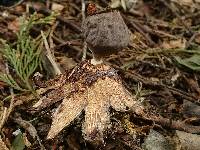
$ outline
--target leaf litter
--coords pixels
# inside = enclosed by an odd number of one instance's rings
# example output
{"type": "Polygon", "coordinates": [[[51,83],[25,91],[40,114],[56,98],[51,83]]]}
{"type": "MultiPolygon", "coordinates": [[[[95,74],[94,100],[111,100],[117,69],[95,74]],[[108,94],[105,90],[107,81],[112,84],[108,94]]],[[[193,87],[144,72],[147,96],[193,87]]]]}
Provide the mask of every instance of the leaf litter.
{"type": "MultiPolygon", "coordinates": [[[[6,120],[1,130],[1,143],[10,149],[14,138],[11,133],[18,129],[17,123],[12,119],[15,113],[20,113],[22,118],[21,122],[31,123],[35,132],[41,140],[42,145],[47,149],[66,149],[70,148],[85,149],[141,149],[145,139],[149,139],[151,135],[151,131],[154,130],[163,137],[173,143],[171,146],[175,149],[187,149],[188,143],[184,143],[184,138],[189,137],[196,139],[190,142],[194,148],[199,140],[196,134],[200,132],[199,115],[199,57],[199,19],[200,2],[187,0],[181,1],[176,0],[170,1],[157,0],[153,1],[138,0],[136,1],[113,1],[110,3],[106,1],[94,1],[98,10],[104,13],[111,11],[110,7],[115,7],[120,13],[126,24],[131,32],[131,40],[126,48],[120,49],[117,53],[104,57],[105,65],[94,66],[89,63],[92,56],[90,51],[86,49],[86,58],[89,60],[81,62],[83,53],[83,47],[84,39],[80,33],[82,21],[82,16],[85,12],[84,5],[87,7],[89,1],[68,1],[61,1],[35,2],[23,1],[9,9],[9,5],[1,6],[2,12],[0,19],[0,36],[16,51],[15,43],[17,39],[16,31],[19,31],[17,21],[19,16],[22,16],[25,11],[31,14],[32,10],[37,11],[40,17],[49,15],[54,9],[59,13],[55,17],[58,22],[54,29],[50,27],[52,25],[45,25],[41,22],[31,27],[29,35],[33,38],[40,36],[41,30],[43,31],[49,46],[54,63],[61,67],[62,74],[58,76],[53,76],[52,70],[46,69],[45,66],[52,66],[45,57],[47,46],[42,45],[42,64],[35,69],[34,72],[38,71],[44,76],[36,79],[32,73],[29,77],[28,83],[32,86],[35,92],[23,91],[14,89],[14,97],[11,101],[9,89],[14,87],[8,85],[5,81],[0,83],[1,91],[1,111],[0,118],[4,118],[10,103],[14,101],[12,112],[6,120]],[[94,143],[95,139],[99,139],[103,140],[103,144],[100,142],[94,143]],[[117,95],[115,88],[119,90],[121,94],[117,95]],[[79,64],[76,66],[68,69],[68,66],[74,66],[74,64],[79,64]],[[53,34],[49,34],[49,29],[53,30],[53,34]],[[143,113],[138,113],[137,109],[142,110],[143,113]],[[47,137],[54,138],[53,140],[48,140],[47,137]],[[62,60],[72,60],[74,61],[59,61],[62,60]],[[64,67],[63,63],[69,63],[64,67]],[[141,103],[143,109],[139,108],[141,103]],[[41,130],[43,126],[46,130],[41,130]],[[133,104],[136,104],[133,110],[133,104]],[[90,66],[89,69],[85,66],[90,66]],[[114,98],[117,96],[121,98],[114,98]]],[[[6,70],[6,64],[8,63],[9,74],[20,86],[27,89],[16,76],[16,68],[5,59],[1,58],[2,70],[6,70]]],[[[21,126],[23,134],[27,133],[26,136],[31,145],[29,149],[41,148],[40,144],[33,137],[29,129],[21,126]]]]}

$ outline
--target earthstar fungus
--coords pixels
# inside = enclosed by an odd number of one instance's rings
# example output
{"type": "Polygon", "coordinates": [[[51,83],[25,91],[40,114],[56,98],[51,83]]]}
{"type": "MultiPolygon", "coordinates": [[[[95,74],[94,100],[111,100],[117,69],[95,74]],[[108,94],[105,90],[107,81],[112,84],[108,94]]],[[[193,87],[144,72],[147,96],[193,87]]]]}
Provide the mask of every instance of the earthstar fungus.
{"type": "Polygon", "coordinates": [[[90,140],[103,140],[103,132],[109,127],[110,121],[109,108],[111,107],[118,111],[127,111],[127,107],[132,110],[138,114],[142,114],[143,110],[142,106],[139,102],[135,101],[131,94],[123,87],[122,82],[115,69],[103,64],[96,65],[92,65],[90,61],[85,61],[78,65],[70,76],[65,76],[68,78],[66,85],[63,85],[63,89],[67,84],[72,88],[64,90],[62,91],[68,93],[64,96],[63,101],[54,114],[53,119],[52,125],[48,135],[48,139],[54,138],[64,127],[69,125],[74,119],[80,115],[83,110],[85,111],[85,120],[83,126],[83,131],[85,139],[90,140]]]}
{"type": "Polygon", "coordinates": [[[128,44],[130,40],[130,38],[131,33],[126,25],[122,17],[118,11],[114,11],[112,12],[102,13],[90,16],[89,16],[83,21],[82,25],[82,29],[83,35],[87,44],[89,48],[92,52],[93,54],[93,58],[97,61],[101,61],[102,58],[111,54],[115,53],[129,45],[128,44]]]}
{"type": "MultiPolygon", "coordinates": [[[[55,87],[52,91],[42,98],[32,107],[39,110],[44,108],[47,106],[52,104],[52,101],[56,101],[63,100],[57,109],[53,116],[52,125],[47,137],[49,139],[54,138],[63,128],[67,126],[85,110],[85,119],[82,128],[83,135],[86,140],[95,141],[102,141],[104,132],[110,126],[110,116],[109,109],[111,107],[117,111],[124,111],[131,110],[137,114],[142,115],[143,113],[143,107],[141,103],[134,98],[132,94],[127,91],[123,85],[121,79],[118,75],[115,69],[103,63],[95,63],[95,65],[91,59],[80,63],[70,72],[62,74],[57,79],[52,81],[55,87]]],[[[88,44],[92,50],[94,56],[97,61],[101,60],[105,56],[109,55],[123,48],[128,45],[129,30],[128,29],[120,16],[119,12],[109,12],[111,13],[98,14],[94,16],[89,16],[90,18],[86,19],[83,27],[85,37],[88,44]],[[118,21],[119,24],[115,26],[112,21],[118,21]],[[97,27],[100,29],[95,29],[95,22],[97,27]],[[87,27],[92,28],[90,31],[87,27]]]]}

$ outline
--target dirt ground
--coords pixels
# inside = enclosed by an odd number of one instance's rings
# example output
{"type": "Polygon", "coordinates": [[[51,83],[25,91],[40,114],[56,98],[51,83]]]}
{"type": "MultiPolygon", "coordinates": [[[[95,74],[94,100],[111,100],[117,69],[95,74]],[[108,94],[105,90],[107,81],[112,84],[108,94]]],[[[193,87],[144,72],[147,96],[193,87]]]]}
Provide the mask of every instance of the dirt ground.
{"type": "MultiPolygon", "coordinates": [[[[0,36],[1,40],[0,51],[0,144],[0,150],[12,149],[21,150],[25,149],[78,150],[102,149],[109,150],[127,150],[131,149],[138,150],[183,150],[187,149],[198,150],[200,141],[200,78],[199,74],[200,68],[200,0],[96,0],[92,1],[82,0],[48,0],[26,1],[5,0],[0,2],[0,36]],[[95,67],[91,69],[87,62],[94,57],[90,49],[90,45],[83,34],[83,22],[89,17],[105,13],[115,12],[119,11],[130,32],[130,40],[126,46],[119,49],[117,53],[103,56],[105,65],[100,69],[95,67]],[[24,70],[30,63],[24,64],[26,56],[21,59],[25,55],[32,55],[31,59],[40,58],[39,62],[30,74],[25,71],[29,75],[20,77],[16,66],[23,60],[24,66],[19,69],[24,70]],[[91,113],[100,111],[96,120],[98,128],[88,132],[85,122],[92,126],[88,120],[93,119],[88,116],[88,107],[83,103],[86,89],[91,91],[86,105],[91,105],[91,113]],[[38,38],[39,40],[40,52],[33,55],[28,52],[23,54],[16,48],[26,40],[24,48],[38,38]],[[35,12],[38,18],[48,17],[45,20],[34,19],[30,28],[19,26],[27,21],[20,22],[20,17],[30,18],[35,12]],[[106,102],[107,92],[117,96],[114,85],[120,92],[116,102],[106,102]],[[133,108],[132,102],[137,102],[134,109],[126,110],[118,103],[125,103],[126,107],[133,108]],[[5,53],[6,47],[2,40],[6,41],[12,48],[9,53],[5,53]],[[24,29],[29,31],[20,39],[20,32],[24,29]],[[8,78],[3,78],[1,74],[9,74],[8,78]],[[104,124],[104,119],[110,122],[104,124]],[[124,89],[129,92],[123,94],[124,89]],[[13,58],[17,58],[14,64],[13,58]],[[125,102],[129,98],[131,102],[125,102]],[[27,42],[30,36],[30,43],[27,42]],[[69,98],[72,94],[74,98],[69,98]],[[130,98],[130,95],[135,99],[130,98]]],[[[122,33],[117,29],[113,29],[112,35],[122,33]]],[[[107,34],[104,29],[99,31],[99,35],[107,34]]],[[[92,34],[93,42],[99,37],[92,34]]]]}

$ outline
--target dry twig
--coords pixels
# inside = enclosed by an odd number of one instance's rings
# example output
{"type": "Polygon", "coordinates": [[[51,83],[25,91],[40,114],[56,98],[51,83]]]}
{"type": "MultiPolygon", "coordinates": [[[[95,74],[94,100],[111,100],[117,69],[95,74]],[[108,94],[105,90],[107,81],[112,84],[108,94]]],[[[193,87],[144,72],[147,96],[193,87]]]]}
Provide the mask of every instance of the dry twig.
{"type": "Polygon", "coordinates": [[[33,139],[37,139],[38,142],[40,146],[41,150],[45,150],[45,148],[42,144],[40,139],[37,133],[37,131],[33,125],[29,122],[24,120],[20,117],[20,114],[15,113],[15,117],[13,118],[14,122],[15,122],[25,129],[26,130],[27,130],[32,137],[33,139]]]}
{"type": "Polygon", "coordinates": [[[187,132],[190,133],[200,133],[200,126],[195,126],[187,124],[183,121],[177,121],[171,120],[167,118],[159,117],[154,117],[151,119],[149,120],[153,120],[156,123],[162,125],[163,127],[167,127],[171,129],[174,129],[187,132]]]}
{"type": "Polygon", "coordinates": [[[42,39],[43,37],[45,47],[47,52],[47,55],[46,55],[49,60],[51,63],[54,69],[56,75],[60,75],[61,73],[61,71],[58,66],[59,65],[55,62],[55,58],[54,58],[50,49],[47,41],[45,36],[43,32],[41,30],[42,39]]]}
{"type": "MultiPolygon", "coordinates": [[[[85,4],[85,0],[81,0],[82,4],[82,10],[81,8],[82,12],[82,22],[84,22],[85,18],[85,6],[86,8],[85,4]]],[[[87,49],[87,44],[84,40],[83,47],[83,52],[82,61],[86,59],[87,49]]]]}
{"type": "MultiPolygon", "coordinates": [[[[5,123],[9,117],[12,111],[13,111],[14,105],[14,96],[13,89],[11,86],[9,89],[11,96],[10,105],[8,109],[5,107],[4,108],[3,116],[1,117],[2,119],[0,123],[0,131],[2,129],[5,123]]],[[[8,63],[6,66],[6,71],[9,75],[8,63]]]]}
{"type": "Polygon", "coordinates": [[[155,82],[153,82],[149,80],[146,78],[145,78],[138,74],[134,73],[133,72],[124,70],[119,67],[115,65],[112,64],[110,65],[117,69],[121,71],[121,72],[126,75],[125,76],[130,78],[138,82],[142,82],[144,85],[154,87],[161,88],[165,88],[167,89],[172,93],[176,95],[180,96],[185,99],[194,103],[200,106],[200,100],[196,98],[190,94],[187,93],[178,89],[174,88],[170,86],[155,82]]]}

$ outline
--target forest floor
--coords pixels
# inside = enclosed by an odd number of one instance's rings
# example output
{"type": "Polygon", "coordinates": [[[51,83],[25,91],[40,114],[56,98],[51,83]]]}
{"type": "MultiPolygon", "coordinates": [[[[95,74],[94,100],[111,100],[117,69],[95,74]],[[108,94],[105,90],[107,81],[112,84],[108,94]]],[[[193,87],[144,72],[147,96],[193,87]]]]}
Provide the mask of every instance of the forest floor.
{"type": "Polygon", "coordinates": [[[51,0],[25,1],[22,0],[18,1],[1,1],[0,8],[0,38],[6,41],[7,45],[1,40],[0,67],[0,143],[0,150],[13,149],[19,150],[26,149],[42,149],[53,150],[60,149],[78,150],[103,149],[110,150],[115,149],[119,150],[130,149],[163,150],[167,149],[172,150],[187,149],[198,150],[200,145],[200,53],[200,1],[190,0],[111,0],[113,1],[101,0],[88,1],[80,0],[51,0]],[[82,122],[84,122],[84,112],[61,131],[60,133],[50,140],[46,138],[51,126],[53,114],[62,101],[62,93],[52,88],[58,82],[49,79],[56,78],[62,73],[71,71],[84,60],[88,60],[92,58],[92,54],[83,38],[81,26],[83,20],[90,15],[91,12],[96,10],[86,10],[89,3],[95,4],[98,11],[105,12],[115,10],[119,11],[125,22],[131,32],[131,38],[128,46],[117,53],[105,58],[105,63],[115,69],[122,80],[123,86],[127,88],[135,98],[144,105],[145,115],[139,115],[130,111],[122,112],[110,108],[110,128],[105,131],[103,141],[99,143],[86,140],[82,133],[82,122]],[[41,95],[47,99],[51,104],[43,106],[35,112],[31,111],[31,107],[37,102],[41,95]],[[42,87],[44,82],[50,80],[51,88],[46,89],[42,87]],[[30,18],[36,11],[36,19],[32,16],[32,23],[30,18]],[[25,20],[20,21],[23,15],[25,20]],[[30,51],[26,52],[29,47],[30,51]],[[26,19],[31,23],[27,23],[26,19]]]}

